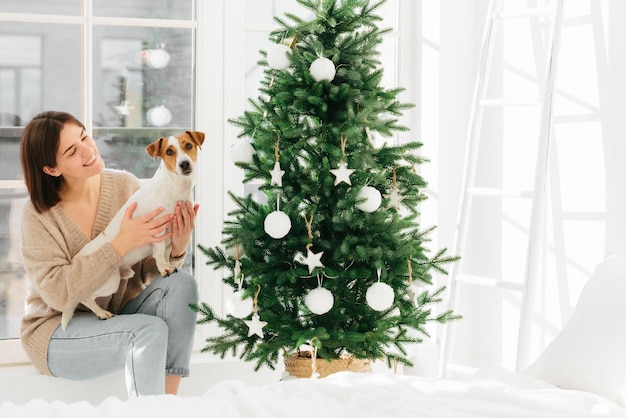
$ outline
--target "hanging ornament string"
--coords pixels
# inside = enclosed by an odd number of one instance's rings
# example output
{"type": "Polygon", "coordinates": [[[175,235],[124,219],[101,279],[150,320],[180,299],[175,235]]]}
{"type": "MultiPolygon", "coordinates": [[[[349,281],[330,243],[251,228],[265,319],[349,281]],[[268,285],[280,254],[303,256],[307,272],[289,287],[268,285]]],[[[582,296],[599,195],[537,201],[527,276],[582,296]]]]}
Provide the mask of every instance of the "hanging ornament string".
{"type": "Polygon", "coordinates": [[[275,147],[275,163],[273,168],[270,172],[271,178],[270,185],[277,185],[278,187],[282,187],[282,176],[286,173],[280,168],[279,157],[279,152],[280,134],[277,133],[277,139],[275,147]]]}
{"type": "Polygon", "coordinates": [[[258,311],[258,297],[260,293],[261,289],[261,288],[260,284],[257,284],[257,290],[255,293],[253,300],[253,313],[255,313],[255,315],[258,311]]]}
{"type": "MultiPolygon", "coordinates": [[[[236,280],[240,275],[241,273],[241,264],[239,258],[240,260],[239,248],[238,244],[236,244],[235,249],[235,255],[234,276],[236,280]]],[[[241,289],[241,284],[240,282],[239,289],[240,291],[241,289]]]]}
{"type": "Polygon", "coordinates": [[[317,358],[317,347],[314,343],[314,342],[317,338],[318,337],[313,337],[315,338],[311,339],[310,343],[313,347],[313,351],[311,355],[311,366],[312,370],[311,377],[312,379],[316,379],[320,376],[317,370],[316,356],[317,358]]]}
{"type": "Polygon", "coordinates": [[[322,287],[323,283],[323,278],[321,273],[320,275],[320,271],[319,273],[318,271],[317,278],[318,287],[322,287]]]}
{"type": "Polygon", "coordinates": [[[277,133],[277,139],[275,147],[275,161],[278,162],[279,160],[279,151],[280,135],[281,134],[277,133]]]}
{"type": "Polygon", "coordinates": [[[253,314],[252,319],[243,322],[248,326],[248,332],[247,336],[250,337],[256,335],[261,338],[265,337],[262,328],[267,325],[267,321],[261,321],[258,312],[258,298],[261,288],[260,284],[257,284],[257,290],[254,297],[253,302],[253,306],[252,310],[253,314]]]}
{"type": "Polygon", "coordinates": [[[243,286],[244,276],[242,273],[237,280],[238,292],[241,292],[243,290],[243,286]]]}
{"type": "Polygon", "coordinates": [[[307,228],[308,237],[310,241],[305,248],[309,249],[313,244],[312,243],[313,238],[312,229],[313,215],[311,215],[308,219],[306,213],[304,213],[303,216],[304,217],[307,228]]]}
{"type": "Polygon", "coordinates": [[[336,178],[334,184],[335,186],[343,182],[349,185],[351,185],[350,175],[356,170],[352,169],[348,169],[347,164],[344,160],[345,154],[345,150],[347,141],[347,137],[342,134],[340,138],[340,144],[342,156],[337,169],[331,169],[330,171],[336,178]]]}
{"type": "Polygon", "coordinates": [[[313,214],[308,219],[305,212],[303,215],[307,227],[309,242],[306,246],[307,253],[306,258],[301,262],[308,266],[308,271],[310,275],[316,267],[323,268],[325,267],[321,262],[321,257],[323,256],[324,250],[318,253],[314,253],[311,249],[313,245],[312,241],[314,236],[313,235],[312,230],[313,214]]]}
{"type": "Polygon", "coordinates": [[[393,207],[399,210],[400,208],[400,203],[404,200],[404,196],[401,196],[398,191],[397,182],[397,168],[394,168],[392,176],[392,188],[389,194],[383,195],[389,200],[389,204],[387,205],[387,209],[393,207]]]}

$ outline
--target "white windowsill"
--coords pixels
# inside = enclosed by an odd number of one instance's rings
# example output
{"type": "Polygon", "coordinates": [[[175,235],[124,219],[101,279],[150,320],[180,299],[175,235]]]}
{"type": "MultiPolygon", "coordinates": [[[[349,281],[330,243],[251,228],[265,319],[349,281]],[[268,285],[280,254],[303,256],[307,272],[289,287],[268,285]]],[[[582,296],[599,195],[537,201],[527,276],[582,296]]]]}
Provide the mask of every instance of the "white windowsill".
{"type": "MultiPolygon", "coordinates": [[[[30,363],[26,362],[18,365],[0,366],[0,403],[9,401],[19,405],[24,404],[34,399],[42,399],[50,402],[57,400],[70,403],[72,402],[87,401],[94,405],[98,404],[108,397],[127,398],[124,380],[124,374],[122,370],[117,371],[105,376],[85,381],[74,381],[42,375],[30,363]]],[[[179,396],[201,396],[214,384],[222,380],[231,379],[241,380],[251,385],[263,385],[280,380],[283,372],[282,364],[277,366],[275,371],[265,367],[255,373],[253,363],[248,363],[233,357],[222,359],[211,354],[193,353],[190,376],[182,381],[179,396]]]]}

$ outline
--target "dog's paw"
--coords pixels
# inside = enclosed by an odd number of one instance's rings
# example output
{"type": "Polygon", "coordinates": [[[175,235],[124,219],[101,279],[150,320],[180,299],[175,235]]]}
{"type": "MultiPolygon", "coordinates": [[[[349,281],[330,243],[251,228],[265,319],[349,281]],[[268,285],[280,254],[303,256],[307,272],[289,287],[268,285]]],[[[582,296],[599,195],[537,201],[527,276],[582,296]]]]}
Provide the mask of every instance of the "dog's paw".
{"type": "Polygon", "coordinates": [[[100,320],[106,320],[111,318],[115,315],[109,311],[103,310],[100,312],[96,313],[96,314],[100,320]]]}
{"type": "Polygon", "coordinates": [[[172,265],[167,265],[165,268],[160,271],[160,274],[164,277],[166,277],[178,271],[176,267],[172,265]]]}

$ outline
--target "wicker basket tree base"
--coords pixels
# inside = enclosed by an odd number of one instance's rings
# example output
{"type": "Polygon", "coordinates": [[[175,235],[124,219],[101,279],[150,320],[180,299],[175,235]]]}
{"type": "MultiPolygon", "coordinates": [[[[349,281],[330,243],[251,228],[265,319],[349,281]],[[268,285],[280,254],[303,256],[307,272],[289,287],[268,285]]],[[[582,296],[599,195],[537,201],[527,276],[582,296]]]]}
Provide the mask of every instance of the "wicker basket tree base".
{"type": "Polygon", "coordinates": [[[291,376],[302,378],[311,378],[314,369],[319,374],[318,378],[324,378],[331,374],[342,371],[348,371],[362,373],[372,372],[371,361],[368,359],[358,359],[352,356],[348,356],[338,359],[332,359],[329,361],[324,359],[316,358],[314,362],[312,361],[311,352],[303,351],[299,351],[284,358],[285,371],[291,376]]]}

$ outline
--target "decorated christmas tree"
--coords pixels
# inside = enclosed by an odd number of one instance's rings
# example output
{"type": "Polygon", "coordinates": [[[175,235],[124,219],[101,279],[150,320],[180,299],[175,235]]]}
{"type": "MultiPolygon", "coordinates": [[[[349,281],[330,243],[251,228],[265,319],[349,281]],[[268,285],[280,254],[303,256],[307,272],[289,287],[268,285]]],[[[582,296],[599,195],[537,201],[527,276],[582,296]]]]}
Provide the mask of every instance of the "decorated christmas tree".
{"type": "Polygon", "coordinates": [[[265,68],[259,97],[250,101],[250,110],[230,122],[242,129],[232,151],[236,164],[244,170],[244,182],[260,183],[261,198],[253,194],[242,197],[230,194],[236,205],[223,227],[223,247],[200,246],[210,265],[225,272],[223,280],[233,291],[226,304],[226,313],[220,317],[206,302],[193,306],[200,314],[199,324],[216,322],[225,333],[207,339],[205,350],[224,356],[230,353],[273,369],[280,358],[308,346],[322,359],[335,359],[347,353],[359,359],[385,359],[410,365],[407,348],[427,335],[426,325],[433,320],[442,323],[455,318],[451,312],[434,312],[443,290],[431,284],[433,270],[446,274],[444,266],[457,259],[440,250],[429,256],[425,245],[430,228],[422,230],[418,223],[418,204],[426,198],[421,191],[426,184],[415,168],[425,160],[417,154],[420,142],[375,146],[375,136],[392,138],[395,131],[406,131],[397,118],[412,105],[398,102],[397,97],[402,90],[381,87],[382,72],[378,49],[387,30],[378,27],[382,19],[375,13],[384,1],[372,3],[366,0],[297,0],[316,17],[308,21],[291,14],[275,19],[280,28],[269,35],[273,45],[258,63],[265,68]]]}

